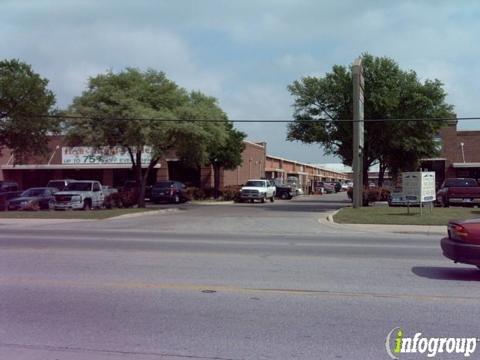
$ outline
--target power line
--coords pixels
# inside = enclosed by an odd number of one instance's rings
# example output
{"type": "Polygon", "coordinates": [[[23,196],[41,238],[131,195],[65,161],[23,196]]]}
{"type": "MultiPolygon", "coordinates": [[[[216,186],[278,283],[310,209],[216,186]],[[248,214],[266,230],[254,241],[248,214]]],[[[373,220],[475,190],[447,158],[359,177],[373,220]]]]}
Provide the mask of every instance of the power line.
{"type": "MultiPolygon", "coordinates": [[[[334,122],[357,122],[352,119],[329,119],[325,118],[311,119],[173,119],[151,118],[143,118],[129,117],[125,118],[109,117],[94,117],[75,115],[33,115],[32,117],[44,118],[67,119],[75,120],[76,119],[102,120],[123,121],[147,121],[170,122],[192,122],[215,123],[227,122],[238,123],[310,123],[323,122],[327,123],[334,122]]],[[[373,119],[368,119],[362,120],[366,123],[371,122],[404,122],[427,121],[436,121],[440,122],[449,121],[455,121],[459,120],[464,121],[480,120],[480,117],[448,117],[446,118],[395,118],[373,119]]]]}

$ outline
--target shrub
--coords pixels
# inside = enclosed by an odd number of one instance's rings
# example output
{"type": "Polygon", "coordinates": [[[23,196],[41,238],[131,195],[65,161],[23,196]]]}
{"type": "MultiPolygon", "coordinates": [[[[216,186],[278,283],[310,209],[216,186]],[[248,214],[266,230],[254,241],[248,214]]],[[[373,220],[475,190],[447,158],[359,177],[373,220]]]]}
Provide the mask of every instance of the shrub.
{"type": "Polygon", "coordinates": [[[130,208],[138,204],[138,199],[139,195],[138,191],[124,191],[119,193],[120,197],[121,207],[126,208],[130,208]]]}
{"type": "Polygon", "coordinates": [[[205,191],[201,189],[196,187],[188,187],[185,192],[187,197],[191,200],[204,200],[206,197],[205,191]]]}
{"type": "MultiPolygon", "coordinates": [[[[363,202],[364,206],[368,206],[369,203],[379,201],[388,201],[390,194],[390,190],[389,190],[385,188],[364,188],[363,193],[363,202]]],[[[352,202],[353,198],[353,188],[349,188],[347,191],[347,196],[352,202]]]]}
{"type": "Polygon", "coordinates": [[[117,193],[112,193],[106,196],[104,200],[104,204],[105,208],[110,209],[114,208],[118,208],[122,207],[121,196],[119,192],[115,192],[117,193]]]}
{"type": "Polygon", "coordinates": [[[116,208],[130,208],[137,205],[138,199],[138,192],[129,190],[130,191],[124,191],[110,194],[104,198],[104,205],[107,209],[116,208]]]}
{"type": "Polygon", "coordinates": [[[240,198],[240,192],[241,186],[237,185],[230,185],[232,186],[227,186],[223,188],[221,192],[222,194],[223,200],[230,201],[238,201],[240,198]]]}
{"type": "Polygon", "coordinates": [[[40,210],[40,207],[38,201],[29,201],[23,208],[23,210],[28,211],[36,211],[40,210]]]}

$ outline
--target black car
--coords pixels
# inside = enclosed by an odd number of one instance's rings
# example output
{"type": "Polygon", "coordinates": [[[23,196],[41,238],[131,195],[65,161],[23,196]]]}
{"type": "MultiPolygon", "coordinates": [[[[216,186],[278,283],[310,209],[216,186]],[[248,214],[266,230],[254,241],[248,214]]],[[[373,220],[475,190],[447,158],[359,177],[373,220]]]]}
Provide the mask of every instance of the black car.
{"type": "Polygon", "coordinates": [[[293,198],[295,191],[294,192],[290,186],[281,186],[277,185],[276,188],[276,197],[281,198],[279,199],[289,200],[293,198]]]}
{"type": "Polygon", "coordinates": [[[151,195],[150,200],[156,203],[165,202],[179,203],[189,200],[185,193],[186,187],[183,183],[176,181],[162,181],[157,183],[152,187],[151,191],[151,195]]]}
{"type": "Polygon", "coordinates": [[[23,192],[20,197],[12,198],[8,203],[8,210],[26,210],[49,209],[51,204],[54,200],[54,195],[59,189],[48,187],[40,187],[38,188],[31,188],[23,192]]]}

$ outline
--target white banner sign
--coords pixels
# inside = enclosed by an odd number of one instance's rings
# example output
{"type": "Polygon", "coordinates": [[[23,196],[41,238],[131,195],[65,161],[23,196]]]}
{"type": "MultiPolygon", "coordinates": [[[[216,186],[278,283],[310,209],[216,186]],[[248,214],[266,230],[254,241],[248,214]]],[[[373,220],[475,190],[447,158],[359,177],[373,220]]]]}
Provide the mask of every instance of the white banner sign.
{"type": "Polygon", "coordinates": [[[429,202],[434,201],[436,196],[435,189],[435,172],[406,172],[402,174],[402,182],[403,192],[407,200],[414,202],[429,202]]]}
{"type": "MultiPolygon", "coordinates": [[[[126,148],[118,146],[116,147],[103,147],[99,148],[89,147],[62,147],[62,164],[72,165],[103,164],[132,164],[130,156],[126,148]]],[[[149,164],[151,157],[151,147],[145,147],[141,157],[142,164],[149,164]]]]}

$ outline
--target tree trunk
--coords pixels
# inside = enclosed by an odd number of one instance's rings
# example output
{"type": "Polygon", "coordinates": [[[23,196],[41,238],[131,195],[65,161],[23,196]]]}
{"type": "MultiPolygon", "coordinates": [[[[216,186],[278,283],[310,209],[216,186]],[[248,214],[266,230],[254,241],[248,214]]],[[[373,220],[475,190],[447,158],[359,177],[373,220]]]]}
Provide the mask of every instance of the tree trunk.
{"type": "Polygon", "coordinates": [[[383,185],[385,172],[386,171],[386,167],[384,163],[382,162],[380,162],[379,165],[379,173],[378,182],[378,186],[380,189],[383,185]]]}
{"type": "Polygon", "coordinates": [[[137,206],[140,208],[145,208],[145,190],[146,176],[143,175],[142,168],[142,160],[141,162],[142,149],[137,148],[135,156],[136,156],[136,169],[135,178],[136,182],[139,186],[138,196],[137,201],[137,206]]]}
{"type": "Polygon", "coordinates": [[[220,177],[220,171],[221,167],[219,165],[215,164],[213,165],[214,179],[214,195],[215,199],[218,199],[219,197],[220,177]]]}
{"type": "Polygon", "coordinates": [[[363,165],[363,188],[368,187],[369,181],[369,172],[370,162],[364,156],[363,165]]]}

